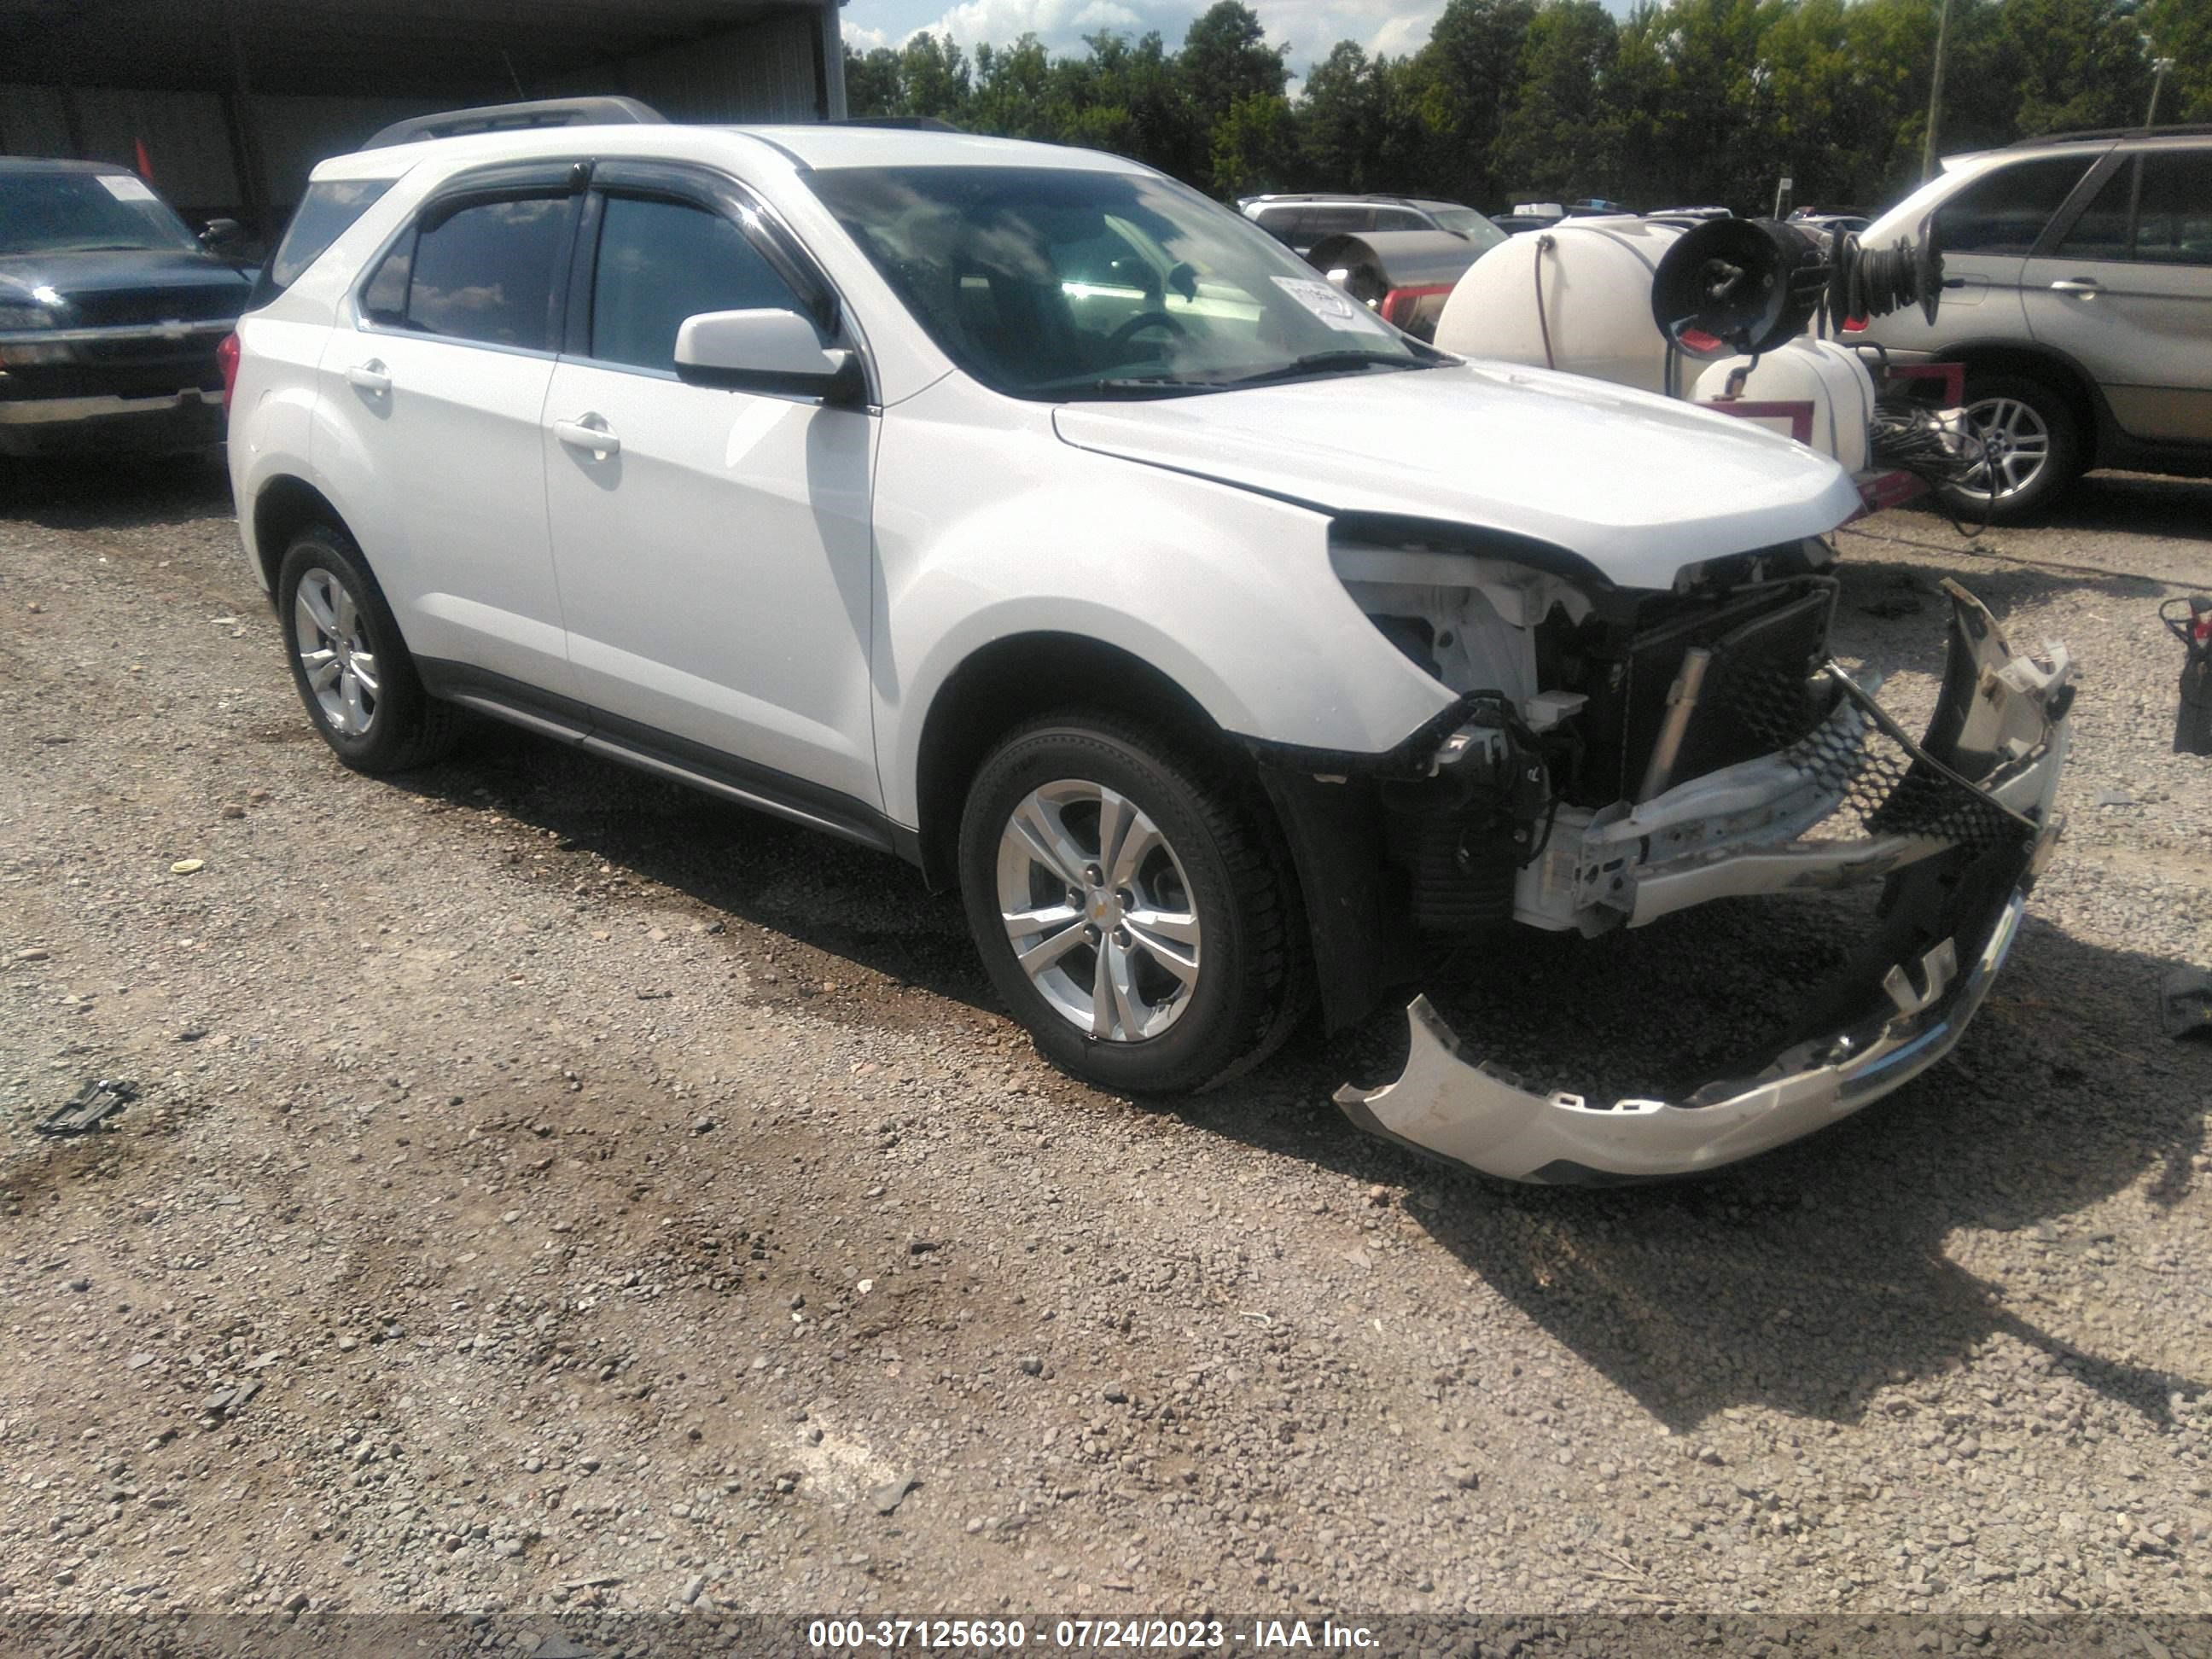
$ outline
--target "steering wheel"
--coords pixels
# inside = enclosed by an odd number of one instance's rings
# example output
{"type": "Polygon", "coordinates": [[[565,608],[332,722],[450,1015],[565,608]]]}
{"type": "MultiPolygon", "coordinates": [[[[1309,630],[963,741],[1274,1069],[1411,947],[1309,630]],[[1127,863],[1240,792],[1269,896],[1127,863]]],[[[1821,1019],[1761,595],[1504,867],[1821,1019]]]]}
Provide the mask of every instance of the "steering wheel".
{"type": "Polygon", "coordinates": [[[1112,332],[1107,343],[1110,348],[1121,348],[1138,333],[1148,328],[1163,327],[1178,337],[1187,337],[1189,331],[1184,324],[1164,310],[1151,310],[1139,313],[1128,318],[1112,332]]]}

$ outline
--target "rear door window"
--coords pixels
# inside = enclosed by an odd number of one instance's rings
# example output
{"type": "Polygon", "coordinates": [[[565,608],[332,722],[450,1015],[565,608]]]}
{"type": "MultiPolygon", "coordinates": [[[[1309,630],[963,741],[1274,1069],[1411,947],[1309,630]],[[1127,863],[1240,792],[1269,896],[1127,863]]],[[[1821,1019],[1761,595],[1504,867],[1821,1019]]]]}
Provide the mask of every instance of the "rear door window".
{"type": "Polygon", "coordinates": [[[2134,258],[2142,262],[2202,265],[2212,264],[2212,149],[2198,150],[2148,151],[2142,156],[2142,181],[2134,238],[2134,258]]]}
{"type": "Polygon", "coordinates": [[[1329,234],[1363,232],[1375,228],[1375,210],[1369,207],[1346,205],[1312,209],[1300,228],[1301,239],[1311,241],[1329,234]]]}
{"type": "Polygon", "coordinates": [[[2132,159],[2114,169],[2067,232],[2057,251],[2058,257],[2078,261],[2119,261],[2128,259],[2136,170],[2132,159]]]}
{"type": "Polygon", "coordinates": [[[573,197],[538,192],[514,197],[465,199],[458,205],[434,206],[385,258],[363,292],[363,309],[376,324],[459,340],[532,349],[550,349],[556,335],[555,312],[562,294],[573,197]]]}
{"type": "Polygon", "coordinates": [[[2002,166],[1969,183],[1937,210],[1942,248],[1948,253],[2023,257],[2031,251],[2055,213],[2099,155],[2093,154],[2040,157],[2002,166]]]}
{"type": "Polygon", "coordinates": [[[592,298],[590,356],[599,362],[672,372],[677,335],[684,320],[696,314],[718,311],[772,308],[804,313],[805,308],[783,279],[734,222],[699,207],[661,199],[609,196],[603,210],[592,298]]]}

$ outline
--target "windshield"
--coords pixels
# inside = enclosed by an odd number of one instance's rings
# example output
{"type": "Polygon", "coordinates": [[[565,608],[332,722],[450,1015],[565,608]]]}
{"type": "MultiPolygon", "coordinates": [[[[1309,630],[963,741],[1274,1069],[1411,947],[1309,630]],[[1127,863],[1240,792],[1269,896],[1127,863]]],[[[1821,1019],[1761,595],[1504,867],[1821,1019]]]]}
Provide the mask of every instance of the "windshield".
{"type": "Polygon", "coordinates": [[[40,254],[109,250],[198,250],[199,244],[180,219],[139,178],[127,174],[68,173],[0,173],[0,255],[40,254]]]}
{"type": "Polygon", "coordinates": [[[1505,234],[1484,215],[1474,210],[1457,206],[1439,206],[1427,210],[1440,228],[1459,234],[1468,239],[1479,249],[1484,250],[1505,240],[1505,234]]]}
{"type": "Polygon", "coordinates": [[[1251,222],[1171,181],[1142,175],[1052,167],[843,168],[811,173],[808,182],[945,352],[976,380],[1012,396],[1037,398],[1182,395],[1267,380],[1425,367],[1440,360],[1339,292],[1251,222]]]}

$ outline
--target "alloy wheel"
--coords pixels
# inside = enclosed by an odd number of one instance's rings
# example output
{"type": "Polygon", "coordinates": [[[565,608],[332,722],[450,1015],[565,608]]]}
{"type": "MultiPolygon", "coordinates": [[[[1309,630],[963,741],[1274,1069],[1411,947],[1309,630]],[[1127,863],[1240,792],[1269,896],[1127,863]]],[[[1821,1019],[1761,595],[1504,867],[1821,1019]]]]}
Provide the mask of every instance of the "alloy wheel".
{"type": "Polygon", "coordinates": [[[2047,423],[2032,405],[2015,398],[1995,397],[1969,404],[1965,413],[1984,450],[1983,459],[1964,477],[1961,488],[1972,495],[2002,501],[2017,496],[2034,484],[2049,462],[2051,436],[2047,423]]]}
{"type": "Polygon", "coordinates": [[[367,634],[365,619],[344,584],[330,571],[317,566],[303,573],[296,587],[293,622],[295,647],[309,689],[330,728],[341,735],[357,738],[368,733],[375,717],[380,685],[378,663],[367,634]]]}
{"type": "Polygon", "coordinates": [[[1156,1037],[1173,1025],[1189,1006],[1201,971],[1201,927],[1182,862],[1157,824],[1127,798],[1097,782],[1067,778],[1038,787],[1016,806],[1002,830],[996,866],[1000,915],[1017,962],[1045,1000],[1065,1019],[1098,1041],[1127,1043],[1156,1037]]]}

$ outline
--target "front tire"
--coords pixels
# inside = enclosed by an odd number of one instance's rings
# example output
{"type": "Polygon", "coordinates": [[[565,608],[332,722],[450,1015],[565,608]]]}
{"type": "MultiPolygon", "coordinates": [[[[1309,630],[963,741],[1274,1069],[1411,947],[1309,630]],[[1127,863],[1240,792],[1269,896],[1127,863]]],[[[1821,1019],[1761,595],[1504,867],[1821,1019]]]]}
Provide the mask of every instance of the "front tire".
{"type": "Polygon", "coordinates": [[[454,738],[455,711],[425,691],[388,605],[352,538],[331,525],[313,525],[298,532],[288,548],[277,574],[276,602],[296,688],[316,729],[339,759],[353,769],[373,775],[407,770],[430,763],[448,753],[454,738]]]}
{"type": "Polygon", "coordinates": [[[2069,401],[2045,381],[2024,375],[1969,375],[1963,401],[1968,422],[1990,451],[1985,461],[1961,484],[1944,487],[1941,495],[1951,510],[1965,520],[2005,526],[2033,519],[2056,501],[2069,487],[2086,465],[2081,425],[2069,401]]]}
{"type": "Polygon", "coordinates": [[[1050,1060],[1081,1079],[1115,1091],[1139,1095],[1183,1092],[1215,1084],[1256,1063],[1279,1045],[1294,1021],[1304,970],[1294,890],[1243,793],[1188,748],[1152,725],[1081,713],[1043,717],[1016,729],[986,757],[971,783],[960,830],[959,873],[970,928],[995,988],[1050,1060]]]}

